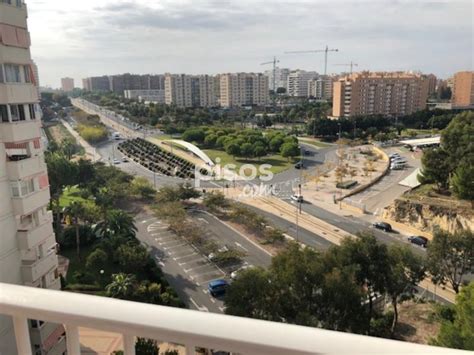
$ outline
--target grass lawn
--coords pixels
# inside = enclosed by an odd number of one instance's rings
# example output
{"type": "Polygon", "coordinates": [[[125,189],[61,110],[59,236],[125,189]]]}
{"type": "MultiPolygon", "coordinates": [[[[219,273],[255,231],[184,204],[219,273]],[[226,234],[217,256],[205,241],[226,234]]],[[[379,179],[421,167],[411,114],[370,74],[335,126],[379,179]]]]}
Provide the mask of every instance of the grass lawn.
{"type": "Polygon", "coordinates": [[[300,159],[299,157],[291,161],[279,155],[270,155],[260,158],[260,160],[252,159],[236,158],[228,154],[224,151],[213,149],[205,149],[204,152],[216,163],[216,158],[220,158],[220,165],[223,166],[227,164],[235,164],[238,170],[242,165],[247,164],[252,164],[258,167],[263,164],[269,164],[272,166],[270,170],[272,173],[276,174],[285,170],[289,169],[294,163],[300,159]]]}
{"type": "Polygon", "coordinates": [[[325,148],[331,146],[331,144],[327,143],[311,138],[299,138],[297,139],[303,143],[312,145],[318,148],[325,148]]]}
{"type": "Polygon", "coordinates": [[[79,193],[80,189],[76,186],[71,186],[65,188],[60,198],[60,206],[63,208],[69,206],[72,202],[77,201],[79,201],[85,203],[94,203],[93,201],[84,199],[83,197],[79,196],[79,193]]]}

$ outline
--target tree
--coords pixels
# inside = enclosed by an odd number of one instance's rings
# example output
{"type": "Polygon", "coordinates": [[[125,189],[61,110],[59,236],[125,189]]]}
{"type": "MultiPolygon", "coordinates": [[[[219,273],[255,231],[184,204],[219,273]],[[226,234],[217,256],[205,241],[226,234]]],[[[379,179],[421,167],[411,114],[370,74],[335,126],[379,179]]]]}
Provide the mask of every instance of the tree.
{"type": "Polygon", "coordinates": [[[86,266],[89,270],[94,272],[98,270],[103,269],[107,263],[108,257],[108,255],[102,249],[98,248],[91,253],[90,253],[86,260],[86,266]]]}
{"type": "Polygon", "coordinates": [[[228,201],[226,200],[224,195],[219,191],[215,191],[208,193],[206,193],[203,199],[203,204],[212,211],[216,211],[219,208],[228,206],[228,201]]]}
{"type": "Polygon", "coordinates": [[[288,143],[284,143],[281,147],[281,155],[289,159],[294,157],[299,156],[300,152],[299,148],[297,143],[293,143],[287,142],[288,143]]]}
{"type": "Polygon", "coordinates": [[[242,157],[249,158],[253,156],[253,147],[251,143],[245,143],[241,145],[240,150],[240,154],[242,157]]]}
{"type": "Polygon", "coordinates": [[[448,282],[457,294],[458,293],[464,276],[470,273],[474,272],[474,233],[468,229],[462,229],[452,233],[441,230],[436,231],[432,241],[428,245],[427,255],[428,269],[432,277],[433,282],[444,285],[448,282]]]}
{"type": "Polygon", "coordinates": [[[152,339],[149,339],[138,337],[135,344],[135,351],[136,355],[159,355],[159,349],[157,341],[152,339]]]}
{"type": "Polygon", "coordinates": [[[139,245],[128,244],[124,244],[119,247],[116,252],[115,257],[120,265],[122,270],[128,273],[136,273],[142,271],[145,267],[148,262],[149,258],[147,250],[143,246],[139,245]]]}
{"type": "Polygon", "coordinates": [[[450,166],[449,173],[455,170],[461,160],[470,157],[470,161],[474,161],[474,146],[472,142],[474,135],[474,111],[468,111],[459,114],[453,118],[449,125],[444,129],[441,138],[441,143],[443,148],[447,153],[449,157],[448,162],[450,166]]]}
{"type": "Polygon", "coordinates": [[[107,295],[114,298],[118,298],[128,300],[134,292],[135,286],[135,276],[130,274],[119,273],[112,275],[112,282],[106,286],[107,295]]]}
{"type": "Polygon", "coordinates": [[[228,145],[227,144],[226,151],[227,153],[235,157],[236,156],[240,156],[241,152],[240,146],[236,143],[233,142],[228,145]]]}
{"type": "Polygon", "coordinates": [[[156,190],[154,188],[146,178],[142,177],[135,177],[131,184],[130,188],[131,190],[132,195],[133,195],[149,200],[156,194],[156,190]]]}
{"type": "Polygon", "coordinates": [[[67,220],[71,222],[68,222],[73,225],[75,229],[76,233],[76,252],[79,260],[81,259],[80,254],[80,223],[79,225],[80,220],[84,218],[85,214],[85,209],[84,204],[80,201],[74,201],[67,207],[66,212],[67,220]]]}
{"type": "Polygon", "coordinates": [[[421,160],[422,164],[421,172],[418,176],[418,181],[423,184],[430,183],[436,183],[438,190],[444,190],[449,187],[448,182],[449,182],[450,166],[449,157],[445,150],[441,148],[434,149],[427,149],[424,153],[421,160]]]}
{"type": "Polygon", "coordinates": [[[100,236],[105,237],[134,237],[137,230],[137,228],[134,223],[133,217],[128,214],[122,210],[111,210],[107,212],[104,220],[98,223],[95,230],[100,236]]]}
{"type": "Polygon", "coordinates": [[[474,208],[474,162],[470,162],[469,163],[467,159],[462,161],[456,169],[451,179],[451,183],[454,191],[458,198],[463,199],[470,200],[474,208]]]}
{"type": "Polygon", "coordinates": [[[403,301],[403,297],[408,297],[416,292],[415,286],[425,277],[425,268],[422,259],[405,246],[394,245],[389,248],[389,269],[385,271],[387,275],[386,288],[387,293],[390,297],[394,313],[394,315],[391,330],[392,337],[393,336],[398,320],[398,303],[403,301]]]}
{"type": "Polygon", "coordinates": [[[463,287],[460,293],[456,297],[456,302],[454,308],[454,319],[442,322],[441,328],[436,339],[433,341],[434,345],[467,350],[474,350],[474,282],[472,282],[467,286],[463,287]]]}

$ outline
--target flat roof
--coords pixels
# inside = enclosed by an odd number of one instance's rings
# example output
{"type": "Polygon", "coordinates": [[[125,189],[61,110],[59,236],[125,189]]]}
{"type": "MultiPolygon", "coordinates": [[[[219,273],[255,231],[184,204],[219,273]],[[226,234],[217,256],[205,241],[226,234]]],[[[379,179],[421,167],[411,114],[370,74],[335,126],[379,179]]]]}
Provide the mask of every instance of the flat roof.
{"type": "Polygon", "coordinates": [[[440,142],[440,136],[436,136],[436,137],[425,138],[415,139],[401,140],[400,143],[412,146],[426,145],[429,144],[439,144],[440,142]]]}

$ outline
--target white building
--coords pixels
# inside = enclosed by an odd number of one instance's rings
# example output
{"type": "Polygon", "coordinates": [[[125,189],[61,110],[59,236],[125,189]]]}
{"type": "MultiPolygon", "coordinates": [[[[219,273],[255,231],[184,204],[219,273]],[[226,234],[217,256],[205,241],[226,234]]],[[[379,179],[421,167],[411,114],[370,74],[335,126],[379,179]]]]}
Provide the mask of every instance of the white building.
{"type": "Polygon", "coordinates": [[[309,72],[310,71],[298,70],[294,70],[289,73],[287,81],[287,92],[289,96],[302,97],[308,97],[308,83],[309,81],[318,77],[318,73],[313,71],[309,72]]]}
{"type": "Polygon", "coordinates": [[[154,102],[164,104],[165,102],[165,91],[166,90],[163,89],[159,90],[124,90],[124,97],[128,99],[135,99],[141,102],[154,102]]]}
{"type": "MultiPolygon", "coordinates": [[[[36,288],[60,289],[56,243],[52,225],[52,214],[47,209],[50,197],[48,176],[43,154],[43,146],[41,138],[41,115],[38,104],[37,73],[30,55],[30,38],[27,26],[27,10],[25,4],[20,0],[14,1],[0,1],[0,236],[0,282],[30,286],[36,288]]],[[[66,348],[64,325],[28,320],[31,339],[31,352],[35,354],[63,354],[66,348]]],[[[17,354],[13,324],[11,317],[0,316],[0,354],[17,354]]]]}
{"type": "MultiPolygon", "coordinates": [[[[275,87],[278,88],[285,88],[287,91],[287,85],[288,77],[290,73],[290,69],[288,68],[278,68],[278,66],[275,70],[275,87]]],[[[269,70],[265,70],[264,74],[268,79],[269,90],[276,90],[273,86],[273,69],[269,70]]]]}
{"type": "Polygon", "coordinates": [[[222,107],[261,106],[267,105],[269,101],[268,79],[261,73],[228,73],[220,75],[220,103],[222,107]]]}

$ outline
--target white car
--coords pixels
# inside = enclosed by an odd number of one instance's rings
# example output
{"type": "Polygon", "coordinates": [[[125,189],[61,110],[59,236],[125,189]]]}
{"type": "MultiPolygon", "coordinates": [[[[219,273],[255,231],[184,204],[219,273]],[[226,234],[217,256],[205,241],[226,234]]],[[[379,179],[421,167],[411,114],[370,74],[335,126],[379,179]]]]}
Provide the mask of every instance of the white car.
{"type": "Polygon", "coordinates": [[[232,280],[238,279],[237,278],[241,272],[248,269],[253,267],[253,265],[247,264],[248,265],[244,265],[238,269],[232,272],[230,276],[232,280]]]}
{"type": "Polygon", "coordinates": [[[402,170],[404,169],[406,165],[405,164],[395,163],[396,164],[391,164],[390,167],[391,170],[402,170]]]}
{"type": "Polygon", "coordinates": [[[298,194],[294,194],[291,196],[291,200],[295,201],[296,202],[301,203],[305,200],[303,200],[303,196],[298,194]]]}
{"type": "Polygon", "coordinates": [[[120,160],[118,159],[114,159],[113,162],[115,164],[120,164],[120,160]]]}

